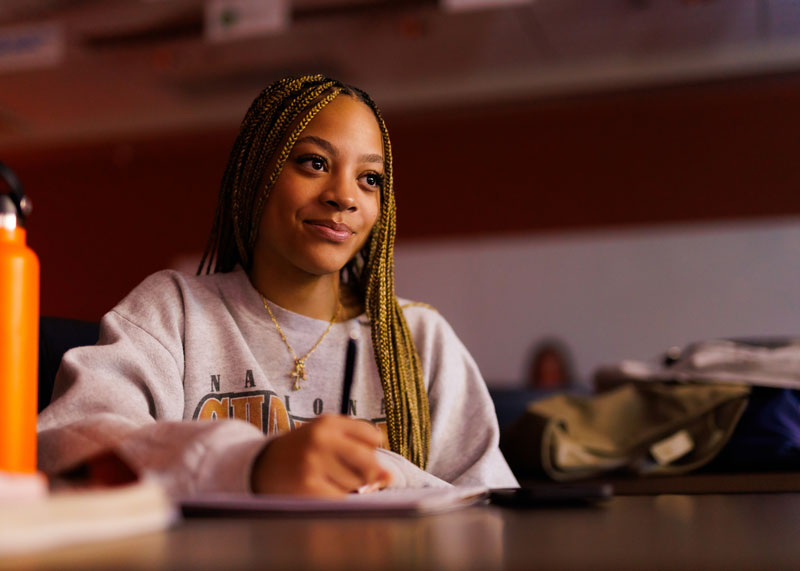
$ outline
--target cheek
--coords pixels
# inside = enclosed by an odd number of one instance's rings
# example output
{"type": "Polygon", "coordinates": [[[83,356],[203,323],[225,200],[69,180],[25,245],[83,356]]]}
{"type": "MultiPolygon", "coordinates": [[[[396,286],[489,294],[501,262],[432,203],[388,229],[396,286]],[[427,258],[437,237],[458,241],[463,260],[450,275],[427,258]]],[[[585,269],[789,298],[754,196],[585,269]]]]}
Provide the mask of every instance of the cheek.
{"type": "Polygon", "coordinates": [[[295,217],[304,204],[303,200],[304,198],[292,183],[291,179],[283,181],[278,180],[284,184],[274,186],[266,201],[262,218],[262,225],[265,221],[276,228],[284,228],[289,225],[292,225],[295,217]]]}
{"type": "Polygon", "coordinates": [[[376,194],[375,200],[369,202],[368,206],[365,210],[365,225],[369,228],[370,232],[377,222],[380,216],[381,208],[380,195],[376,194]]]}
{"type": "Polygon", "coordinates": [[[360,239],[358,243],[357,250],[362,249],[369,240],[372,234],[372,232],[380,217],[380,205],[377,201],[374,203],[370,203],[369,207],[364,208],[364,229],[361,233],[360,239]]]}

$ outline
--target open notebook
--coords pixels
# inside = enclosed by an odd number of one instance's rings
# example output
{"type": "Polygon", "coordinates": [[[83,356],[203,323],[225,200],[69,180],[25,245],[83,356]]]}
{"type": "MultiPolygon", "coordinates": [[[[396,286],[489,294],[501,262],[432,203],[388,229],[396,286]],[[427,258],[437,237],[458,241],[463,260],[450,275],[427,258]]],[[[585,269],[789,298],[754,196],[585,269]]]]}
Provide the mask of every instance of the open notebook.
{"type": "Polygon", "coordinates": [[[446,511],[485,502],[488,496],[488,489],[484,487],[431,487],[419,488],[389,489],[363,494],[351,494],[341,499],[321,499],[279,495],[213,494],[184,498],[180,502],[184,515],[228,515],[233,513],[250,515],[283,513],[345,515],[368,514],[423,514],[446,511]]]}

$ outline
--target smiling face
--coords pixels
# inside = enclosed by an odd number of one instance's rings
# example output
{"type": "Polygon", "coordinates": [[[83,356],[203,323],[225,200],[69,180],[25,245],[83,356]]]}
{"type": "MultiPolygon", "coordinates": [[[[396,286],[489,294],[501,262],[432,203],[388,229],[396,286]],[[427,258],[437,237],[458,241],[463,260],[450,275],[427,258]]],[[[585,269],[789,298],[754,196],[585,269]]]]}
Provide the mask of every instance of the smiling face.
{"type": "Polygon", "coordinates": [[[337,273],[365,244],[380,213],[380,198],[384,169],[382,134],[372,110],[358,99],[342,94],[319,112],[300,135],[275,183],[265,204],[253,253],[253,265],[273,277],[299,272],[314,276],[337,273]]]}

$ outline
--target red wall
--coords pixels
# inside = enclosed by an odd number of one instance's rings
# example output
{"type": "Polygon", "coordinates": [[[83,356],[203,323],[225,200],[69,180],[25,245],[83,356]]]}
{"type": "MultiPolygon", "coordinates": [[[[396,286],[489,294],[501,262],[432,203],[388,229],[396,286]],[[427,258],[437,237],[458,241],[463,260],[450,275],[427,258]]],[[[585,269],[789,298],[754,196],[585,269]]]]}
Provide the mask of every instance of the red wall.
{"type": "MultiPolygon", "coordinates": [[[[800,170],[795,166],[800,132],[800,77],[790,76],[590,96],[386,114],[395,152],[400,240],[481,233],[548,231],[591,227],[800,214],[800,170]]],[[[171,263],[177,256],[201,252],[212,220],[218,185],[237,126],[233,127],[199,132],[184,132],[6,152],[0,159],[16,169],[35,205],[29,226],[29,241],[42,260],[42,314],[97,319],[146,275],[171,263]]]]}

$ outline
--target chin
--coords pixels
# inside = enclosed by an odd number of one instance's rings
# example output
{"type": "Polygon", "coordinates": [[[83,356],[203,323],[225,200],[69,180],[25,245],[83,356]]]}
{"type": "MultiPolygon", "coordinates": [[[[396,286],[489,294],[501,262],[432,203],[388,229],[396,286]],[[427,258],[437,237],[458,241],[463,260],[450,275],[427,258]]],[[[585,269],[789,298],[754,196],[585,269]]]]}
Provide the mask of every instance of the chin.
{"type": "Polygon", "coordinates": [[[318,276],[322,276],[337,273],[345,266],[349,258],[343,261],[328,258],[328,259],[309,260],[300,266],[303,270],[312,275],[318,276]]]}
{"type": "Polygon", "coordinates": [[[352,248],[332,247],[325,247],[306,250],[297,261],[300,262],[299,267],[311,274],[320,276],[339,272],[353,257],[357,255],[358,251],[352,252],[352,248]]]}

